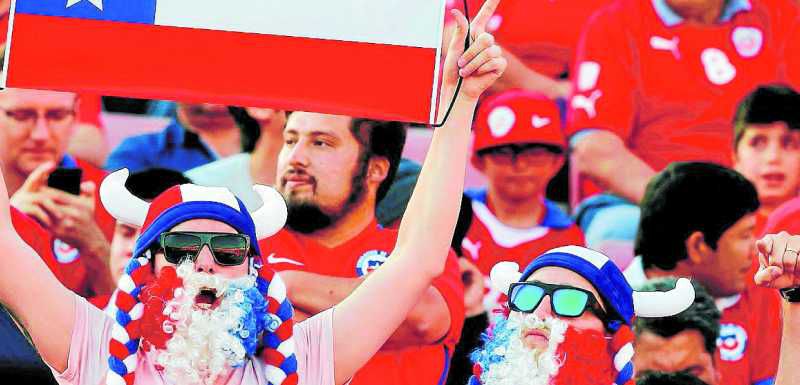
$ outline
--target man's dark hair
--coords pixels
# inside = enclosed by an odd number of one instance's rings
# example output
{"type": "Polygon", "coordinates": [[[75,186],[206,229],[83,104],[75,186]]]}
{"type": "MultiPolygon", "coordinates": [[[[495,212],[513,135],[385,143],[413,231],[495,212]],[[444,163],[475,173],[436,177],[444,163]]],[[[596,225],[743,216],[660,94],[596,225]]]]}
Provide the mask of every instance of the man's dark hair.
{"type": "Polygon", "coordinates": [[[748,125],[763,125],[783,122],[791,129],[796,130],[800,129],[800,94],[789,86],[773,84],[760,86],[746,96],[738,105],[734,119],[734,147],[736,149],[748,125]]]}
{"type": "Polygon", "coordinates": [[[386,195],[395,177],[400,161],[406,138],[407,127],[405,123],[389,121],[379,121],[360,118],[353,118],[350,127],[351,132],[361,146],[360,164],[364,170],[366,162],[373,157],[385,157],[389,162],[389,168],[386,179],[380,184],[376,194],[376,203],[380,202],[386,195]]]}
{"type": "Polygon", "coordinates": [[[733,170],[712,163],[694,162],[677,162],[669,165],[648,183],[644,197],[640,203],[641,217],[635,242],[635,253],[640,255],[645,269],[655,266],[663,270],[673,270],[678,262],[688,257],[685,242],[691,234],[698,231],[703,234],[705,243],[715,250],[722,234],[746,215],[755,212],[759,206],[758,196],[755,188],[744,176],[733,170]]]}
{"type": "Polygon", "coordinates": [[[135,196],[146,201],[151,201],[165,191],[174,186],[183,184],[192,183],[192,181],[181,173],[175,170],[160,168],[150,168],[130,175],[125,184],[126,188],[135,196]]]}
{"type": "Polygon", "coordinates": [[[636,380],[636,385],[709,385],[692,374],[684,372],[647,372],[636,380]]]}
{"type": "MultiPolygon", "coordinates": [[[[713,355],[716,350],[716,342],[719,336],[721,312],[717,308],[713,298],[704,287],[695,281],[691,281],[695,292],[695,298],[693,303],[690,307],[679,314],[667,317],[653,318],[636,318],[634,325],[634,331],[637,336],[646,331],[668,339],[685,330],[697,330],[703,337],[706,351],[713,355]]],[[[677,281],[675,277],[648,280],[639,291],[666,291],[674,289],[677,281]]]]}
{"type": "Polygon", "coordinates": [[[251,153],[255,148],[255,146],[261,134],[261,128],[259,122],[249,114],[245,108],[229,106],[228,109],[229,113],[233,116],[235,122],[239,128],[241,133],[241,138],[242,152],[251,153]]]}

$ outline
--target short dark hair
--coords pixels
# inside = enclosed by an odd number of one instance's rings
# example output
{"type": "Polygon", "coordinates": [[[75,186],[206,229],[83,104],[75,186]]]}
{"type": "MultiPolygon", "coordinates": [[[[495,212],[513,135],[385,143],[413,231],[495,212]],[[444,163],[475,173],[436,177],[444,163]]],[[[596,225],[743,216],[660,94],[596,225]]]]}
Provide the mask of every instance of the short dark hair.
{"type": "Polygon", "coordinates": [[[261,128],[259,122],[249,114],[245,108],[230,106],[228,108],[229,113],[233,116],[235,122],[240,129],[241,137],[242,152],[251,153],[255,148],[255,146],[261,134],[261,128]]]}
{"type": "Polygon", "coordinates": [[[636,385],[709,385],[697,377],[689,373],[683,372],[647,372],[636,380],[636,385]]]}
{"type": "Polygon", "coordinates": [[[673,270],[678,262],[688,257],[685,242],[692,233],[698,231],[703,234],[705,243],[715,249],[720,238],[725,231],[746,215],[755,212],[760,205],[755,187],[743,176],[735,171],[713,163],[695,162],[677,162],[669,165],[648,183],[644,197],[640,203],[641,217],[635,241],[635,253],[641,255],[644,268],[655,266],[663,270],[673,270]]]}
{"type": "Polygon", "coordinates": [[[376,194],[376,203],[379,203],[386,195],[393,181],[398,169],[406,139],[407,128],[407,124],[401,122],[387,121],[379,121],[361,118],[353,118],[350,125],[350,131],[361,146],[361,161],[365,162],[374,157],[385,157],[389,162],[389,168],[386,179],[380,184],[376,194]]]}
{"type": "Polygon", "coordinates": [[[749,125],[770,124],[783,121],[790,129],[796,130],[800,129],[800,94],[788,86],[777,84],[760,86],[751,92],[738,104],[734,120],[734,149],[738,147],[740,141],[749,125]]]}
{"type": "MultiPolygon", "coordinates": [[[[716,342],[719,336],[721,312],[717,308],[713,298],[703,286],[693,280],[692,284],[695,292],[695,298],[693,303],[689,308],[678,314],[669,317],[651,318],[636,318],[634,325],[634,331],[637,337],[645,330],[665,338],[669,338],[685,330],[697,330],[703,337],[706,351],[713,355],[716,350],[716,342]]],[[[675,288],[678,279],[671,277],[648,280],[639,291],[667,291],[675,288]]]]}
{"type": "Polygon", "coordinates": [[[192,181],[181,173],[174,170],[162,168],[151,168],[131,174],[126,181],[125,186],[134,196],[147,201],[151,201],[165,191],[174,186],[183,184],[192,183],[192,181]]]}

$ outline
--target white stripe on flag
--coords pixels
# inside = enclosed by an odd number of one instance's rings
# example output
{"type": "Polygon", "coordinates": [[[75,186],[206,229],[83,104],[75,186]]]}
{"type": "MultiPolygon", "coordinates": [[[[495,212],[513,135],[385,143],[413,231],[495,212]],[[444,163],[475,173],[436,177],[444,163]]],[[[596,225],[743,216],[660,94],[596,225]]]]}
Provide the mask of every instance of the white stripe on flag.
{"type": "Polygon", "coordinates": [[[438,48],[440,44],[439,30],[441,23],[444,0],[157,0],[155,19],[156,25],[267,34],[288,36],[428,48],[438,48]]]}

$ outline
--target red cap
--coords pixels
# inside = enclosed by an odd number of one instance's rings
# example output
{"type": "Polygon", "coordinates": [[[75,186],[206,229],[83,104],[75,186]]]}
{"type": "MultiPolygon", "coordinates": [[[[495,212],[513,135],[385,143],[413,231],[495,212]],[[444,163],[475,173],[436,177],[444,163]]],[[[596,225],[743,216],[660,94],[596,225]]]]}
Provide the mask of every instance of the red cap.
{"type": "Polygon", "coordinates": [[[559,109],[555,102],[538,93],[521,90],[511,90],[494,96],[482,103],[477,113],[477,118],[474,124],[474,140],[473,151],[477,152],[484,149],[503,145],[529,143],[552,145],[564,149],[566,144],[562,129],[559,109]]]}

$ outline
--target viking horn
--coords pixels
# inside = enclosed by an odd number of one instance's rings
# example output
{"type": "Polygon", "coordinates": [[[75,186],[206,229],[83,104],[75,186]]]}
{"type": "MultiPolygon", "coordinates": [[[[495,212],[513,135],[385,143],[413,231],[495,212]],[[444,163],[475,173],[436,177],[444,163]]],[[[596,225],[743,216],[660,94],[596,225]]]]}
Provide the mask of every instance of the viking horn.
{"type": "Polygon", "coordinates": [[[138,227],[143,227],[150,205],[150,204],[132,194],[125,186],[129,173],[128,168],[124,168],[110,174],[104,178],[99,189],[100,198],[103,205],[110,214],[117,220],[126,224],[138,227]]]}
{"type": "Polygon", "coordinates": [[[254,185],[253,189],[261,198],[263,205],[251,214],[256,227],[256,234],[259,239],[265,238],[273,235],[283,228],[286,222],[288,215],[287,207],[282,195],[273,188],[262,185],[254,185]]]}
{"type": "Polygon", "coordinates": [[[493,288],[507,295],[511,284],[517,282],[521,279],[522,274],[519,270],[519,265],[514,262],[500,262],[492,268],[490,275],[490,280],[493,288]]]}
{"type": "Polygon", "coordinates": [[[652,317],[650,318],[672,316],[682,312],[693,304],[695,297],[694,288],[689,280],[685,278],[680,278],[677,281],[674,289],[664,292],[641,292],[633,291],[633,297],[634,307],[636,315],[642,317],[652,317]]]}

